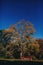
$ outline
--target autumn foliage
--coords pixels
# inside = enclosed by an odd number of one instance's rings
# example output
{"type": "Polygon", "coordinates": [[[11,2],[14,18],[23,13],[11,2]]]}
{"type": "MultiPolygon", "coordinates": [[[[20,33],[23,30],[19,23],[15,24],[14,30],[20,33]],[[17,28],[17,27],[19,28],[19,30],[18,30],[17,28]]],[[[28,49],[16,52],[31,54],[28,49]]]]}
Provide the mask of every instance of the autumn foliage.
{"type": "MultiPolygon", "coordinates": [[[[14,59],[12,58],[17,59],[22,59],[22,57],[25,58],[25,57],[32,58],[29,60],[33,60],[31,59],[36,60],[39,59],[37,60],[43,59],[43,52],[41,52],[42,48],[41,50],[41,44],[40,46],[39,41],[34,38],[34,33],[36,33],[36,31],[33,25],[34,24],[32,24],[28,21],[19,21],[21,22],[17,22],[16,24],[10,26],[8,29],[0,31],[0,58],[2,55],[5,59],[6,58],[14,59]]],[[[41,42],[40,41],[40,43],[41,43],[41,42]]],[[[43,42],[42,43],[43,45],[43,42]]],[[[43,46],[42,45],[42,47],[43,47],[43,46]]]]}

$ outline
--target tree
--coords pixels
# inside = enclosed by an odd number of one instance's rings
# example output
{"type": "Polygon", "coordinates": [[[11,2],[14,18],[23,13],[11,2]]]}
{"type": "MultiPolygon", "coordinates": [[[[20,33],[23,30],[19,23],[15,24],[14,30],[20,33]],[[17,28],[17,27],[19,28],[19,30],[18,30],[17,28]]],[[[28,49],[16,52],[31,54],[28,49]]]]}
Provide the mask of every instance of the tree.
{"type": "Polygon", "coordinates": [[[40,47],[38,43],[39,42],[34,41],[36,42],[32,42],[32,43],[28,45],[28,49],[30,50],[31,55],[35,55],[37,57],[40,52],[40,47]]]}
{"type": "Polygon", "coordinates": [[[6,50],[2,44],[1,42],[0,45],[0,57],[2,58],[3,57],[4,59],[6,51],[6,50]]]}
{"type": "MultiPolygon", "coordinates": [[[[5,30],[3,30],[3,32],[4,34],[3,34],[4,41],[7,43],[8,45],[5,46],[8,51],[8,54],[12,54],[13,53],[13,56],[15,56],[16,54],[18,54],[18,56],[20,56],[21,51],[23,55],[25,53],[29,52],[28,46],[29,47],[29,43],[31,43],[32,42],[32,35],[36,32],[34,28],[33,24],[31,24],[29,21],[24,21],[22,20],[22,21],[16,23],[16,24],[9,27],[8,29],[5,30]],[[11,52],[11,50],[14,51],[12,53],[9,53],[9,51],[11,52]],[[10,42],[10,43],[9,42],[10,42]]],[[[6,51],[7,54],[7,51],[6,51]]],[[[9,56],[9,55],[8,56],[9,56]]]]}

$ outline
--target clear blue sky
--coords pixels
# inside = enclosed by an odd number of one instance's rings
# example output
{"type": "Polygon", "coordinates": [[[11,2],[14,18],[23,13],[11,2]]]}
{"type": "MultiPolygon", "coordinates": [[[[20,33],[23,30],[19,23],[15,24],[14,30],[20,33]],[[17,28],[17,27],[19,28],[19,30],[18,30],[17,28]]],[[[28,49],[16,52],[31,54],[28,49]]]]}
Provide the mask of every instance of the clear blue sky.
{"type": "Polygon", "coordinates": [[[32,22],[30,23],[33,23],[35,28],[37,32],[38,33],[34,36],[37,38],[43,38],[43,0],[0,0],[0,29],[4,29],[8,28],[11,24],[13,24],[22,19],[28,20],[32,22]]]}

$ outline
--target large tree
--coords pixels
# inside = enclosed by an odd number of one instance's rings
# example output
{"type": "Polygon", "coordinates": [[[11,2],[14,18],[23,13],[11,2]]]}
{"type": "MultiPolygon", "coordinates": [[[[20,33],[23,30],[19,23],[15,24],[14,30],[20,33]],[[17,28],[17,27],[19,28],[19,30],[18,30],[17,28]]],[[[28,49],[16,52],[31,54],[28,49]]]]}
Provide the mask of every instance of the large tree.
{"type": "MultiPolygon", "coordinates": [[[[33,38],[32,37],[34,33],[34,32],[37,32],[35,31],[33,24],[31,24],[29,21],[23,21],[22,19],[20,22],[18,22],[17,23],[9,27],[9,28],[3,31],[4,34],[3,34],[4,40],[6,40],[8,44],[9,44],[10,50],[12,47],[10,47],[10,44],[13,44],[14,47],[13,47],[13,50],[12,51],[13,51],[13,56],[14,54],[19,53],[19,56],[20,56],[20,50],[22,53],[28,52],[28,47],[27,47],[28,46],[27,43],[29,44],[30,43],[32,42],[33,38]],[[14,53],[15,51],[16,50],[16,53],[14,53]],[[18,46],[18,44],[20,45],[18,46]],[[16,49],[16,47],[18,48],[16,49]],[[9,43],[9,42],[11,42],[9,43]],[[17,45],[16,44],[17,44],[17,45]],[[16,46],[15,46],[16,45],[16,46]],[[14,51],[13,50],[14,50],[14,51]],[[19,51],[18,51],[19,50],[19,51]]],[[[6,46],[6,47],[8,47],[6,46]]]]}

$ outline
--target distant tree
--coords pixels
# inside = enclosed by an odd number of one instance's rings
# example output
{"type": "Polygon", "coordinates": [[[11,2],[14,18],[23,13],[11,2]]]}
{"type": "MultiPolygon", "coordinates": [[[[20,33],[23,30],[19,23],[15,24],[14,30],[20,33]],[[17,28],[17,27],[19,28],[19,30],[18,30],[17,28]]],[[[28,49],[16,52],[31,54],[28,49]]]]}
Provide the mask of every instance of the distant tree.
{"type": "Polygon", "coordinates": [[[5,49],[2,43],[0,43],[0,57],[4,57],[3,58],[5,57],[6,49],[6,47],[5,49]]]}

